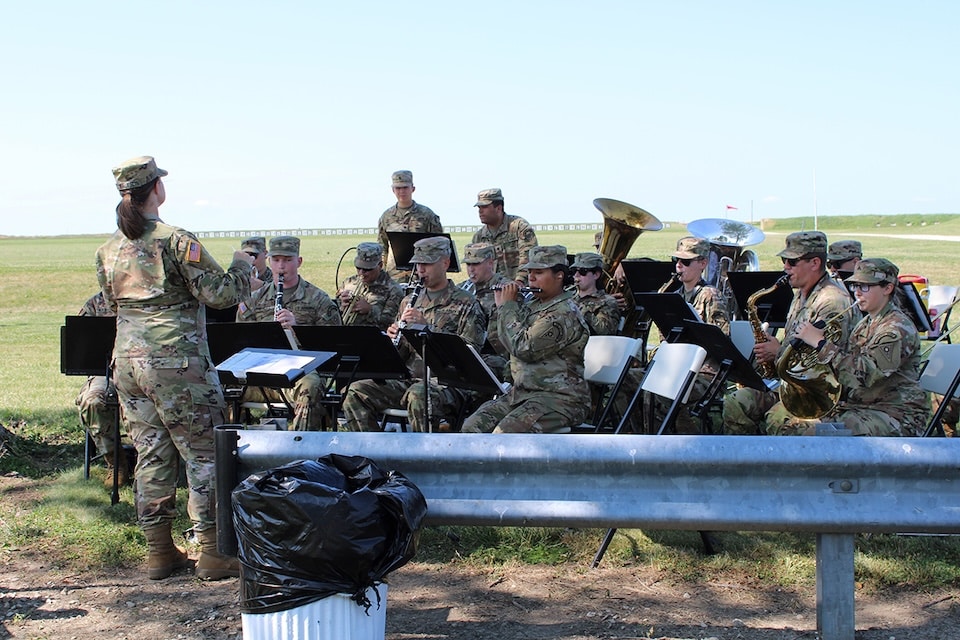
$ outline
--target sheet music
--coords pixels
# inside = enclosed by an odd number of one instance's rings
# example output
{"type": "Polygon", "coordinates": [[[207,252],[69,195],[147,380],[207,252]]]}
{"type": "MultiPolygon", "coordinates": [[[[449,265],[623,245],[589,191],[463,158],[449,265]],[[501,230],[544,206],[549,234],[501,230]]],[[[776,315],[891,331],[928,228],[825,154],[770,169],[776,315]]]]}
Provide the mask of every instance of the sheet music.
{"type": "Polygon", "coordinates": [[[310,356],[276,353],[267,353],[244,350],[232,356],[215,367],[219,370],[225,370],[230,372],[238,379],[245,379],[249,373],[272,374],[286,376],[289,371],[302,369],[311,363],[314,358],[310,356]]]}

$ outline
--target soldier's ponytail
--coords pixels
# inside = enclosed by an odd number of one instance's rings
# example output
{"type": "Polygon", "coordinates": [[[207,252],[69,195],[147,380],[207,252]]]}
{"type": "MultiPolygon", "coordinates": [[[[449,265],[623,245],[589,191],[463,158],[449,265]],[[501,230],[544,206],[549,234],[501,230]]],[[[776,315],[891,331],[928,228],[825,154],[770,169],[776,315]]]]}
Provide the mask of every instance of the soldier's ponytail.
{"type": "Polygon", "coordinates": [[[121,191],[122,199],[116,208],[118,229],[130,240],[141,238],[145,230],[147,221],[142,214],[142,208],[158,180],[154,179],[150,183],[134,189],[121,191]]]}

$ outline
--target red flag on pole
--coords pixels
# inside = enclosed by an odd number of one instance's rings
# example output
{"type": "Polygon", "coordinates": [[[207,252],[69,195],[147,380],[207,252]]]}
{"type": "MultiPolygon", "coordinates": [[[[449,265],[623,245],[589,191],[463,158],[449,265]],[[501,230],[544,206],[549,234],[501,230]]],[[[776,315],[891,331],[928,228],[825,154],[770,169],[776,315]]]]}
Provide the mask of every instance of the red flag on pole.
{"type": "Polygon", "coordinates": [[[738,210],[738,208],[734,206],[730,205],[726,205],[726,209],[729,210],[738,210]]]}

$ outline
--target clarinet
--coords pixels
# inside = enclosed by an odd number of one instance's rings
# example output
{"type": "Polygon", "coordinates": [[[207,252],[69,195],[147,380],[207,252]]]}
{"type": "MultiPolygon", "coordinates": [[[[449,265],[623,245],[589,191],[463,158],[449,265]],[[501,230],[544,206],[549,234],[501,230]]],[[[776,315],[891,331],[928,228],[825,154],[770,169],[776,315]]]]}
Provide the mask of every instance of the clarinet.
{"type": "MultiPolygon", "coordinates": [[[[409,302],[405,309],[409,309],[414,308],[418,298],[422,291],[423,287],[423,280],[418,280],[413,289],[409,302]]],[[[394,346],[399,346],[400,340],[402,336],[401,331],[408,324],[402,319],[397,322],[398,328],[397,336],[393,340],[394,346]]]]}
{"type": "Polygon", "coordinates": [[[275,321],[279,321],[278,319],[279,315],[283,308],[284,273],[279,273],[277,280],[277,289],[275,299],[275,321]]]}

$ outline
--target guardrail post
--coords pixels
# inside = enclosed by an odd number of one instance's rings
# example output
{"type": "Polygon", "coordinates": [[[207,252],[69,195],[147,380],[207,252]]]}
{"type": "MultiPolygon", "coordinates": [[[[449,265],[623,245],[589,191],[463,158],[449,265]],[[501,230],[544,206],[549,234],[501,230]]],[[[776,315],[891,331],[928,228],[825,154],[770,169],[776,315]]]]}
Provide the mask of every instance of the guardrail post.
{"type": "Polygon", "coordinates": [[[817,630],[821,640],[855,640],[854,534],[816,534],[816,596],[817,630]]]}
{"type": "Polygon", "coordinates": [[[220,553],[230,556],[237,556],[238,543],[233,522],[232,491],[238,483],[237,458],[238,429],[242,429],[243,425],[227,424],[215,427],[214,434],[215,458],[215,486],[217,545],[220,553]]]}

